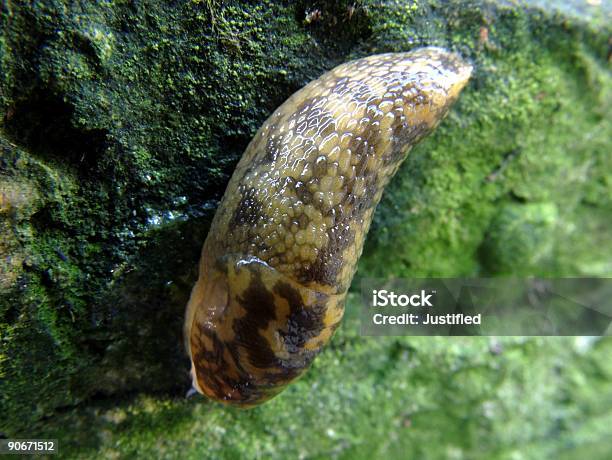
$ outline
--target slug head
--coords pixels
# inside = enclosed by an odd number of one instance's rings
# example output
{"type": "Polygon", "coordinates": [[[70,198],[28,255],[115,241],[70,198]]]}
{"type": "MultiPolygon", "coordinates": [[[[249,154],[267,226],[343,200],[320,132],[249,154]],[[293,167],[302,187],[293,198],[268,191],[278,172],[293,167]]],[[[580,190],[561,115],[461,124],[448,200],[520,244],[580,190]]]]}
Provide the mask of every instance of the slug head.
{"type": "Polygon", "coordinates": [[[224,256],[216,260],[215,266],[205,266],[193,291],[188,305],[185,332],[187,347],[191,356],[193,385],[196,390],[217,401],[247,407],[261,403],[277,394],[290,382],[302,374],[333,334],[343,315],[343,296],[327,295],[302,287],[255,257],[224,256]]]}

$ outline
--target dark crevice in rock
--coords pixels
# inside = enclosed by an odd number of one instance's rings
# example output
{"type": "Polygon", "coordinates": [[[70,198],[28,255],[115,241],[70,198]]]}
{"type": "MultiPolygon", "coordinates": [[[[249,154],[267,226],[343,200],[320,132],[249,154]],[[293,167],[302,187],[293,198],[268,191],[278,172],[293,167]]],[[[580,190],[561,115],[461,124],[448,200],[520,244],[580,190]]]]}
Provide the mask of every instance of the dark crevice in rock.
{"type": "Polygon", "coordinates": [[[106,131],[97,129],[89,130],[76,128],[72,120],[74,110],[71,105],[58,96],[50,94],[48,91],[38,90],[33,92],[25,99],[15,104],[10,111],[4,122],[4,132],[9,139],[34,154],[42,157],[68,163],[76,167],[79,172],[86,174],[94,174],[97,169],[97,163],[106,146],[106,131]]]}
{"type": "Polygon", "coordinates": [[[332,54],[344,55],[359,43],[368,39],[372,34],[372,27],[367,7],[358,2],[345,0],[336,1],[314,0],[303,0],[295,3],[296,21],[309,31],[318,42],[332,54]]]}

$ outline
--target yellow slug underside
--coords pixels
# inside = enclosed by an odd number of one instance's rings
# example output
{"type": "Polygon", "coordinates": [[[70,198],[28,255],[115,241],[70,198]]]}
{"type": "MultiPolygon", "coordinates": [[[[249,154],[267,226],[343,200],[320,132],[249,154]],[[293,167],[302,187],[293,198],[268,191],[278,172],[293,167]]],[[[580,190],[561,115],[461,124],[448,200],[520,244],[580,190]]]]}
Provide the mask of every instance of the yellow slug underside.
{"type": "Polygon", "coordinates": [[[203,247],[199,277],[188,304],[185,325],[186,345],[191,358],[194,389],[216,400],[248,407],[269,399],[302,373],[329,340],[342,318],[344,299],[354,273],[374,211],[386,185],[397,170],[410,148],[437,126],[469,79],[472,68],[455,54],[433,46],[406,53],[380,54],[342,64],[296,92],[269,117],[250,143],[230,180],[203,247]]]}

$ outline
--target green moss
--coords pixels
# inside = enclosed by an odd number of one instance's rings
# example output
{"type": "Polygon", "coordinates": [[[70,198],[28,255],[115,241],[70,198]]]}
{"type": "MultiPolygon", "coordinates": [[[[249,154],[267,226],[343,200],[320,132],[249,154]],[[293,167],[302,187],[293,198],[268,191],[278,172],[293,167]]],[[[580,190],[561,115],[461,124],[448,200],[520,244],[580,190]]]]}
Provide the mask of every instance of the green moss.
{"type": "Polygon", "coordinates": [[[555,228],[559,221],[558,208],[552,203],[533,203],[524,205],[507,205],[498,212],[491,224],[485,241],[481,249],[483,254],[482,258],[486,269],[494,273],[498,273],[519,276],[525,273],[531,273],[543,265],[543,259],[549,257],[554,244],[555,228]]]}
{"type": "Polygon", "coordinates": [[[484,340],[362,339],[348,326],[305,378],[267,406],[245,413],[175,399],[188,386],[187,365],[181,343],[182,316],[208,223],[237,160],[260,123],[291,93],[339,62],[376,52],[401,51],[430,43],[454,49],[475,63],[475,75],[447,120],[413,152],[391,184],[377,212],[357,275],[394,276],[502,274],[611,276],[612,270],[610,228],[612,222],[611,87],[608,53],[610,30],[603,7],[536,7],[533,2],[342,1],[256,2],[181,1],[171,8],[159,2],[87,2],[78,7],[51,0],[28,6],[6,1],[0,13],[0,109],[2,113],[0,170],[2,250],[12,258],[4,267],[0,305],[0,432],[31,436],[33,423],[46,416],[36,431],[60,436],[69,454],[80,455],[163,451],[170,457],[177,451],[198,459],[204,451],[228,458],[251,455],[256,447],[274,457],[283,452],[305,456],[383,456],[408,452],[423,456],[427,446],[438,446],[430,458],[515,458],[522,445],[534,450],[534,458],[602,452],[609,417],[587,388],[609,395],[601,350],[610,348],[605,340],[582,356],[569,341],[509,340],[501,357],[489,355],[484,340]],[[83,431],[72,442],[60,424],[83,431]],[[558,363],[573,362],[557,380],[558,363]],[[302,399],[313,390],[316,403],[306,405],[302,399]]]}
{"type": "Polygon", "coordinates": [[[140,396],[126,400],[99,403],[61,415],[40,427],[41,436],[58,437],[65,457],[218,458],[293,458],[303,456],[314,458],[400,458],[409,457],[430,459],[457,458],[547,458],[559,455],[572,459],[583,453],[590,458],[606,458],[605,446],[609,436],[610,406],[612,402],[611,368],[608,364],[612,341],[605,339],[593,342],[570,338],[547,339],[394,338],[360,338],[358,318],[348,317],[327,352],[317,360],[309,373],[268,404],[247,412],[196,399],[140,396]]]}
{"type": "MultiPolygon", "coordinates": [[[[489,46],[475,53],[476,70],[472,83],[443,125],[412,152],[388,190],[379,209],[360,267],[360,274],[389,275],[454,276],[481,272],[503,273],[518,267],[498,259],[511,251],[507,246],[495,253],[490,250],[491,234],[503,232],[511,239],[514,223],[502,216],[506,207],[514,202],[525,202],[528,210],[532,203],[547,203],[558,210],[554,231],[541,236],[543,251],[546,245],[555,256],[521,268],[520,273],[569,275],[576,274],[574,260],[599,258],[601,265],[609,265],[608,255],[600,251],[590,254],[577,247],[574,254],[569,253],[566,243],[575,233],[583,234],[591,219],[600,220],[600,209],[611,219],[609,176],[612,168],[606,149],[612,132],[606,120],[610,113],[609,95],[602,89],[611,87],[610,73],[598,65],[574,66],[575,60],[591,62],[594,58],[585,51],[584,42],[568,40],[562,32],[557,39],[565,45],[551,49],[545,48],[524,31],[534,27],[522,13],[502,9],[496,21],[502,22],[489,32],[489,46]],[[493,35],[502,25],[507,36],[509,23],[520,27],[512,36],[512,47],[493,45],[509,38],[493,35]],[[594,192],[599,198],[591,213],[585,211],[584,204],[594,192]],[[388,253],[401,255],[388,261],[388,253]],[[556,257],[562,251],[563,262],[556,257]]],[[[546,32],[548,39],[556,33],[552,25],[546,32]]],[[[523,250],[528,252],[535,248],[522,244],[523,250]]],[[[612,241],[600,241],[610,248],[612,241]]]]}

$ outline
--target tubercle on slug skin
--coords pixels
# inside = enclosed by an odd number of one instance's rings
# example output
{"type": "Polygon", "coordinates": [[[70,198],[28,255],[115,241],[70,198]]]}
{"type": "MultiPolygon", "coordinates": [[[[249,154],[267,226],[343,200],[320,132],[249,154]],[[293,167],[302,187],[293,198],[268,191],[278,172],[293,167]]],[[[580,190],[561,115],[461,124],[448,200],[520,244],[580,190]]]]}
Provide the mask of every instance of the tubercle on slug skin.
{"type": "Polygon", "coordinates": [[[200,274],[187,307],[185,326],[186,346],[192,361],[193,388],[213,399],[247,408],[275,396],[291,381],[301,375],[332,336],[343,315],[344,301],[376,206],[387,183],[396,172],[410,148],[437,126],[469,79],[472,68],[454,54],[440,48],[428,47],[409,52],[376,55],[342,64],[296,92],[270,116],[252,140],[236,168],[217,211],[202,250],[200,274]]]}

